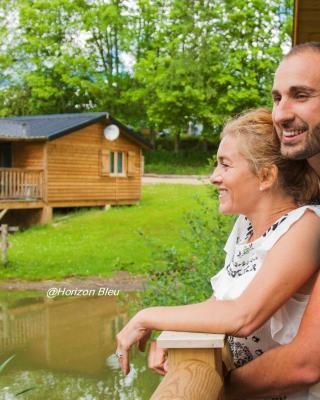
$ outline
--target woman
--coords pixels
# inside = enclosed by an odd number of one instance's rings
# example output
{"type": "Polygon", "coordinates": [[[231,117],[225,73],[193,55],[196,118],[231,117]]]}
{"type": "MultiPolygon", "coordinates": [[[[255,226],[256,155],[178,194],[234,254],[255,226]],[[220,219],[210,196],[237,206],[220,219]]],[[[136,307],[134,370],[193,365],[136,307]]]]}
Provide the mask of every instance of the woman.
{"type": "Polygon", "coordinates": [[[240,214],[225,247],[226,254],[225,267],[211,280],[215,295],[202,303],[173,307],[154,307],[145,309],[136,314],[117,336],[117,352],[122,369],[127,374],[129,370],[128,352],[134,343],[138,343],[140,348],[144,347],[152,329],[161,330],[225,333],[229,335],[229,340],[236,365],[242,365],[270,348],[289,342],[296,333],[319,265],[320,255],[320,207],[310,205],[319,195],[319,180],[306,161],[289,161],[281,157],[279,144],[272,130],[272,121],[270,111],[259,109],[243,115],[227,124],[222,134],[217,156],[218,164],[210,180],[219,190],[220,212],[227,214],[240,214]]]}

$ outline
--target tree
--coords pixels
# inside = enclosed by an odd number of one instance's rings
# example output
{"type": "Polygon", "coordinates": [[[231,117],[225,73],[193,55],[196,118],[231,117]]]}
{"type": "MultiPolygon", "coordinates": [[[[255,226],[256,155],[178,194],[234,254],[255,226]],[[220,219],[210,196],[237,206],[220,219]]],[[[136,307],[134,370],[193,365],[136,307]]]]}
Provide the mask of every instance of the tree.
{"type": "Polygon", "coordinates": [[[180,134],[186,132],[189,121],[200,123],[204,126],[204,136],[217,135],[226,117],[255,106],[268,105],[273,72],[282,54],[281,45],[287,37],[292,16],[292,0],[273,0],[267,3],[261,0],[138,0],[133,2],[119,0],[0,0],[0,47],[1,79],[0,102],[2,115],[12,115],[69,112],[91,110],[106,110],[135,127],[145,126],[158,131],[169,129],[176,136],[175,148],[178,152],[180,134]]]}
{"type": "Polygon", "coordinates": [[[274,1],[267,4],[263,1],[257,0],[246,1],[242,0],[217,1],[193,0],[171,0],[166,2],[166,17],[159,21],[155,39],[157,46],[149,50],[144,57],[140,57],[135,68],[135,77],[140,84],[138,94],[143,99],[149,123],[160,130],[168,126],[176,137],[176,152],[180,132],[185,132],[188,120],[195,120],[203,124],[205,135],[216,134],[227,116],[237,113],[247,108],[268,104],[273,72],[281,56],[281,42],[274,34],[280,35],[282,23],[278,17],[280,1],[274,1]]]}
{"type": "MultiPolygon", "coordinates": [[[[13,31],[14,37],[11,46],[6,49],[13,55],[14,67],[8,77],[8,84],[6,89],[2,91],[2,99],[13,106],[15,96],[11,97],[15,91],[25,92],[29,94],[25,108],[32,113],[42,113],[65,112],[101,109],[107,108],[110,112],[121,114],[121,92],[127,88],[130,77],[124,70],[120,57],[120,53],[126,47],[126,21],[124,1],[120,0],[113,0],[108,3],[104,1],[68,0],[21,0],[16,2],[18,13],[18,23],[13,31]]],[[[19,108],[12,112],[17,115],[23,109],[19,108]]]]}

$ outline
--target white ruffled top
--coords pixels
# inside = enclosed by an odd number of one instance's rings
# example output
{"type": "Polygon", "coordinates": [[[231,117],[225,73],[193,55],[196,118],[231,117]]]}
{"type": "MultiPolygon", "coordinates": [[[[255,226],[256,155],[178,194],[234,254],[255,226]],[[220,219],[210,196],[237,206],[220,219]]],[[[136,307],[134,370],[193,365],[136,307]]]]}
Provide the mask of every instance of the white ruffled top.
{"type": "MultiPolygon", "coordinates": [[[[226,253],[225,264],[223,269],[210,280],[215,296],[219,300],[231,300],[240,296],[258,273],[268,252],[296,221],[300,219],[306,210],[313,210],[320,218],[320,205],[307,205],[296,209],[279,218],[261,237],[250,243],[246,243],[253,230],[250,221],[242,215],[239,216],[228,239],[224,249],[226,253]]],[[[261,327],[251,335],[246,338],[229,337],[229,341],[236,366],[238,367],[250,361],[269,349],[289,343],[297,333],[303,314],[309,299],[309,295],[296,293],[261,327]]],[[[307,392],[296,395],[292,395],[282,398],[291,399],[306,399],[311,400],[320,399],[320,384],[312,386],[307,392]]]]}

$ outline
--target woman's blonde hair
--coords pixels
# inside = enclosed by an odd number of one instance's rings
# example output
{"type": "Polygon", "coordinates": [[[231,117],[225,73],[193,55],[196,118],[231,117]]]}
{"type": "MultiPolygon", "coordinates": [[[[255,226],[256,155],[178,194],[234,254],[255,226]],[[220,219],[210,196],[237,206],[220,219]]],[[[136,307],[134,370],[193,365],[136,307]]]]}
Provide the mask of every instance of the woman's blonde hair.
{"type": "Polygon", "coordinates": [[[311,168],[306,160],[290,160],[283,157],[280,151],[280,142],[273,128],[271,111],[263,108],[259,108],[245,113],[227,122],[221,134],[221,139],[228,135],[239,138],[239,150],[248,162],[252,172],[257,175],[259,171],[266,167],[276,166],[278,170],[278,178],[277,185],[286,193],[292,197],[297,204],[307,204],[320,198],[320,192],[319,179],[315,171],[311,168]]]}

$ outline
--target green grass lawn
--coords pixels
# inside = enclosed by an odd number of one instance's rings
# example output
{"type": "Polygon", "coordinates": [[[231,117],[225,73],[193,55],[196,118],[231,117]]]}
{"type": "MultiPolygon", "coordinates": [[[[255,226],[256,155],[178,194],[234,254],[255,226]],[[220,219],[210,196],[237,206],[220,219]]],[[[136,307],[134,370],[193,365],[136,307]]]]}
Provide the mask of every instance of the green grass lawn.
{"type": "MultiPolygon", "coordinates": [[[[74,213],[62,218],[56,218],[52,225],[37,226],[25,231],[11,236],[10,240],[14,245],[8,251],[10,264],[7,268],[0,267],[0,278],[20,278],[33,280],[61,278],[71,276],[110,276],[114,271],[123,269],[135,273],[145,272],[148,263],[152,262],[152,249],[147,239],[151,239],[160,245],[168,245],[173,244],[179,249],[187,252],[187,246],[181,237],[181,231],[187,226],[184,217],[186,212],[199,206],[196,200],[197,196],[203,199],[208,197],[209,190],[207,186],[182,185],[161,185],[144,186],[141,205],[131,206],[114,207],[107,211],[94,209],[74,213]],[[144,232],[143,237],[138,231],[144,232]]],[[[214,213],[217,207],[212,200],[214,213]]]]}

